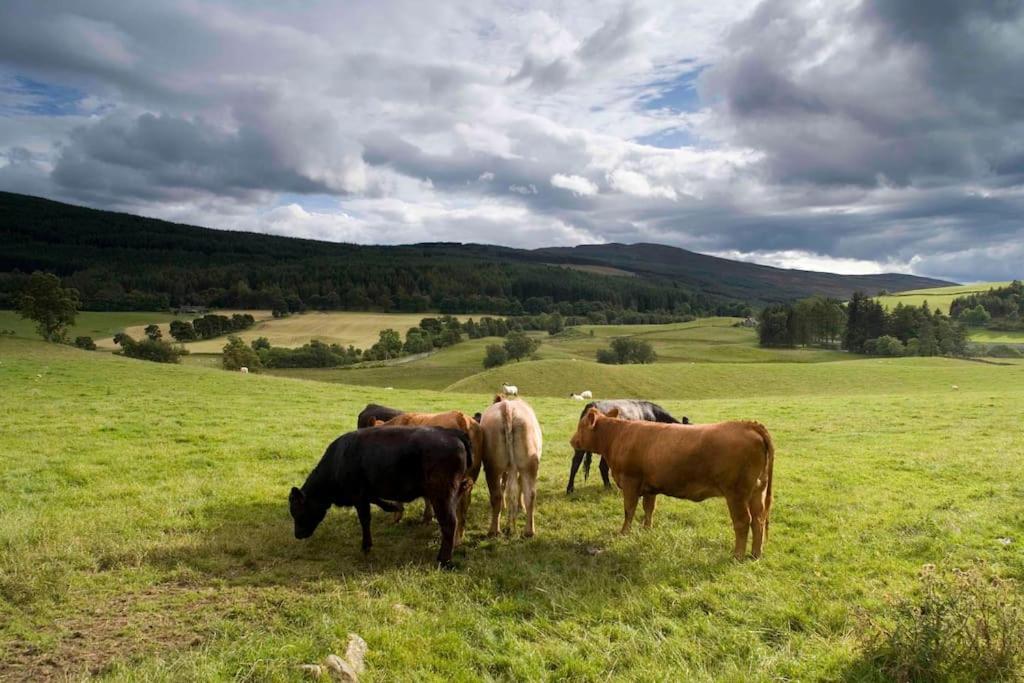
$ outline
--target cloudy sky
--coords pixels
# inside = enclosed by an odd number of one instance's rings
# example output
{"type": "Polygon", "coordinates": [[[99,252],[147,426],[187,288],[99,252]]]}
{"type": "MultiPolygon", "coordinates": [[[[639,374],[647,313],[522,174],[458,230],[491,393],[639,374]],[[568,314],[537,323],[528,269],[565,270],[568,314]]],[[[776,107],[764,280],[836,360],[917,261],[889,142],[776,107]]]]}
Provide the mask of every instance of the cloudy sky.
{"type": "Polygon", "coordinates": [[[1024,0],[751,0],[442,2],[254,0],[215,2],[4,0],[0,7],[0,189],[216,227],[360,242],[473,241],[529,247],[601,242],[656,242],[768,264],[847,272],[905,271],[966,281],[1012,278],[1024,272],[1024,0]]]}

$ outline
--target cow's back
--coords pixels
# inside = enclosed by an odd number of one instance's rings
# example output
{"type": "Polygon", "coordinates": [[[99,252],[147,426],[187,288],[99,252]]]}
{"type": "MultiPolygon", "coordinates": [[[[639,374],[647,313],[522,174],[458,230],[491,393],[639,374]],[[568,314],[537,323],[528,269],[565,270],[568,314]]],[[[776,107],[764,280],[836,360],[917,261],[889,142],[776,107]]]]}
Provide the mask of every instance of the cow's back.
{"type": "Polygon", "coordinates": [[[407,502],[424,495],[427,476],[436,476],[456,478],[464,476],[468,468],[466,449],[462,441],[457,435],[446,430],[430,427],[377,427],[358,430],[354,440],[349,446],[347,454],[354,462],[350,470],[357,477],[359,493],[365,497],[407,502]]]}
{"type": "Polygon", "coordinates": [[[615,447],[623,473],[640,477],[652,488],[682,497],[698,500],[714,495],[721,495],[742,480],[755,479],[764,469],[767,459],[767,446],[759,431],[747,422],[729,422],[695,425],[616,421],[615,447]]]}

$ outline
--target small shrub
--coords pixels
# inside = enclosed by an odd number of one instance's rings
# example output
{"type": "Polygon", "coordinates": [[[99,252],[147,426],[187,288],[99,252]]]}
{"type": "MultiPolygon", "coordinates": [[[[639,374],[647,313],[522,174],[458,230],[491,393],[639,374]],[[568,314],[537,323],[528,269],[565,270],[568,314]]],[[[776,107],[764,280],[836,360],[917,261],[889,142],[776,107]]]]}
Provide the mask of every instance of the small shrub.
{"type": "Polygon", "coordinates": [[[888,679],[896,681],[982,681],[1011,680],[1024,675],[1024,601],[1015,582],[995,576],[982,565],[967,569],[942,572],[929,565],[922,572],[922,591],[915,598],[898,603],[886,623],[873,622],[869,654],[871,661],[888,679]]]}
{"type": "Polygon", "coordinates": [[[222,362],[222,366],[227,370],[238,370],[242,367],[246,367],[251,371],[257,371],[263,366],[260,357],[255,350],[244,342],[241,338],[232,335],[228,337],[228,343],[223,347],[222,362]]]}
{"type": "Polygon", "coordinates": [[[81,349],[93,351],[97,349],[97,347],[91,336],[77,336],[74,341],[74,346],[75,346],[81,349]]]}
{"type": "Polygon", "coordinates": [[[1004,344],[998,344],[988,347],[984,355],[997,358],[1020,358],[1024,356],[1018,348],[1004,344]]]}
{"type": "Polygon", "coordinates": [[[147,338],[140,341],[136,341],[126,333],[118,333],[114,338],[114,343],[120,345],[121,349],[118,353],[128,357],[155,362],[170,363],[180,363],[180,356],[188,354],[184,349],[174,347],[170,344],[161,340],[147,338]]]}
{"type": "Polygon", "coordinates": [[[505,364],[508,360],[508,354],[502,345],[495,344],[487,345],[483,365],[484,368],[488,368],[497,367],[505,364]]]}
{"type": "Polygon", "coordinates": [[[657,357],[652,345],[646,341],[630,338],[621,337],[613,339],[609,349],[601,349],[597,351],[596,358],[599,363],[610,364],[642,364],[653,363],[657,357]]]}
{"type": "MultiPolygon", "coordinates": [[[[907,349],[899,339],[889,335],[884,335],[877,338],[867,340],[864,344],[864,352],[869,355],[873,355],[895,357],[907,355],[907,349]]],[[[920,342],[914,347],[920,349],[920,342]]]]}

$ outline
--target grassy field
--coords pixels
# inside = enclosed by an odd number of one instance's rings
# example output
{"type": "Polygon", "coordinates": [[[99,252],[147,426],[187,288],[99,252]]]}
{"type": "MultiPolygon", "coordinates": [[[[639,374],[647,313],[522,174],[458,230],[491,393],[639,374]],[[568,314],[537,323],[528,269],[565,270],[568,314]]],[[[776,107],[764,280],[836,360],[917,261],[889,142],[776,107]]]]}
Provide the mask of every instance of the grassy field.
{"type": "Polygon", "coordinates": [[[1024,331],[1005,331],[982,329],[971,329],[970,336],[970,341],[987,344],[1024,344],[1024,331]]]}
{"type": "Polygon", "coordinates": [[[989,282],[925,289],[894,293],[876,298],[889,310],[900,303],[906,305],[918,307],[926,301],[933,310],[937,309],[948,314],[949,306],[953,299],[969,294],[985,292],[992,288],[1009,286],[1010,281],[1005,282],[989,282]]]}
{"type": "MultiPolygon", "coordinates": [[[[69,331],[68,338],[73,339],[77,336],[90,336],[98,342],[121,331],[136,330],[135,338],[143,337],[143,328],[150,323],[161,323],[165,330],[170,321],[176,319],[175,314],[163,312],[79,312],[76,317],[76,323],[69,331]]],[[[0,310],[0,330],[13,330],[17,338],[38,339],[34,323],[20,317],[14,310],[0,310]]]]}
{"type": "MultiPolygon", "coordinates": [[[[569,445],[580,404],[562,398],[530,398],[545,430],[536,539],[485,538],[485,495],[474,496],[466,545],[456,552],[457,571],[435,572],[437,529],[374,512],[375,549],[367,558],[358,551],[358,525],[352,510],[333,510],[312,540],[295,541],[285,501],[289,487],[300,483],[332,437],[351,428],[363,404],[378,400],[408,409],[482,409],[492,386],[465,386],[466,394],[382,389],[155,364],[7,338],[0,346],[0,609],[0,679],[75,678],[89,673],[113,680],[302,680],[296,665],[342,651],[349,631],[363,635],[370,647],[365,680],[884,680],[865,652],[865,619],[916,590],[922,564],[955,568],[981,559],[1002,576],[1024,579],[1024,434],[1019,427],[1024,367],[919,359],[810,364],[716,363],[700,389],[656,376],[685,363],[651,367],[647,392],[675,411],[700,421],[751,418],[767,423],[777,443],[774,517],[764,559],[738,564],[730,560],[731,530],[722,500],[692,503],[661,498],[655,528],[620,538],[621,499],[590,481],[566,497],[569,445]]],[[[553,367],[591,366],[578,360],[535,362],[540,383],[553,367]]]]}
{"type": "MultiPolygon", "coordinates": [[[[850,359],[849,355],[841,352],[817,349],[762,349],[757,346],[756,332],[752,329],[734,326],[736,318],[708,318],[686,323],[663,325],[584,326],[571,328],[560,335],[552,336],[542,332],[531,332],[543,342],[536,356],[537,360],[593,361],[597,349],[607,347],[612,337],[629,336],[649,341],[657,353],[660,362],[687,363],[811,363],[850,359]]],[[[358,368],[274,370],[278,375],[352,384],[399,388],[442,390],[481,372],[486,345],[502,343],[500,337],[467,341],[438,351],[425,358],[381,367],[358,368]]],[[[499,375],[518,376],[523,364],[512,364],[491,372],[488,381],[499,375]]],[[[543,393],[550,395],[567,395],[570,390],[553,379],[543,393]]],[[[587,375],[602,375],[602,365],[588,371],[587,375]]],[[[499,376],[498,385],[504,380],[499,376]]]]}
{"type": "MultiPolygon", "coordinates": [[[[364,312],[312,312],[274,319],[267,314],[253,327],[239,334],[241,338],[248,342],[259,337],[267,337],[273,346],[296,347],[315,339],[344,346],[352,345],[358,348],[367,348],[378,341],[380,331],[387,328],[395,328],[404,338],[406,330],[418,325],[423,318],[434,314],[425,313],[403,314],[364,312]]],[[[223,338],[192,342],[185,346],[194,353],[205,353],[220,352],[225,342],[223,338]]]]}

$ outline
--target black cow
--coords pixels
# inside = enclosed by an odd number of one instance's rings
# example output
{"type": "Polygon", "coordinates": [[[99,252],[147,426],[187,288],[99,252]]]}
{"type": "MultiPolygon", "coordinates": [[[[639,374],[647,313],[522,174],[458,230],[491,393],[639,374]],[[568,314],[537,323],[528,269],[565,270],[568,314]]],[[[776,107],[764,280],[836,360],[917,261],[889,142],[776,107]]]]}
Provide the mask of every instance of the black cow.
{"type": "Polygon", "coordinates": [[[404,414],[404,411],[372,403],[366,406],[358,416],[357,421],[357,429],[361,429],[373,426],[376,419],[385,422],[399,415],[404,414]]]}
{"type": "Polygon", "coordinates": [[[311,536],[332,505],[356,508],[362,530],[362,550],[367,553],[372,545],[370,526],[370,505],[374,504],[387,511],[396,512],[398,507],[390,501],[408,502],[422,496],[432,503],[441,530],[442,540],[437,560],[442,568],[450,568],[456,527],[456,512],[460,498],[473,484],[467,473],[473,463],[472,448],[467,435],[457,430],[433,427],[377,427],[348,433],[332,442],[301,488],[292,488],[289,498],[290,511],[295,523],[295,535],[299,540],[311,536]]]}
{"type": "MultiPolygon", "coordinates": [[[[614,408],[619,409],[619,418],[624,419],[668,423],[677,423],[689,424],[689,419],[684,416],[680,422],[660,406],[649,401],[628,399],[618,399],[616,400],[601,400],[588,403],[581,412],[581,418],[592,407],[605,414],[614,408]]],[[[566,491],[568,495],[574,491],[574,480],[581,463],[583,464],[585,481],[588,477],[592,456],[591,452],[576,450],[572,459],[570,475],[566,491]]],[[[610,487],[609,468],[603,457],[599,463],[599,468],[605,488],[610,487]]]]}

